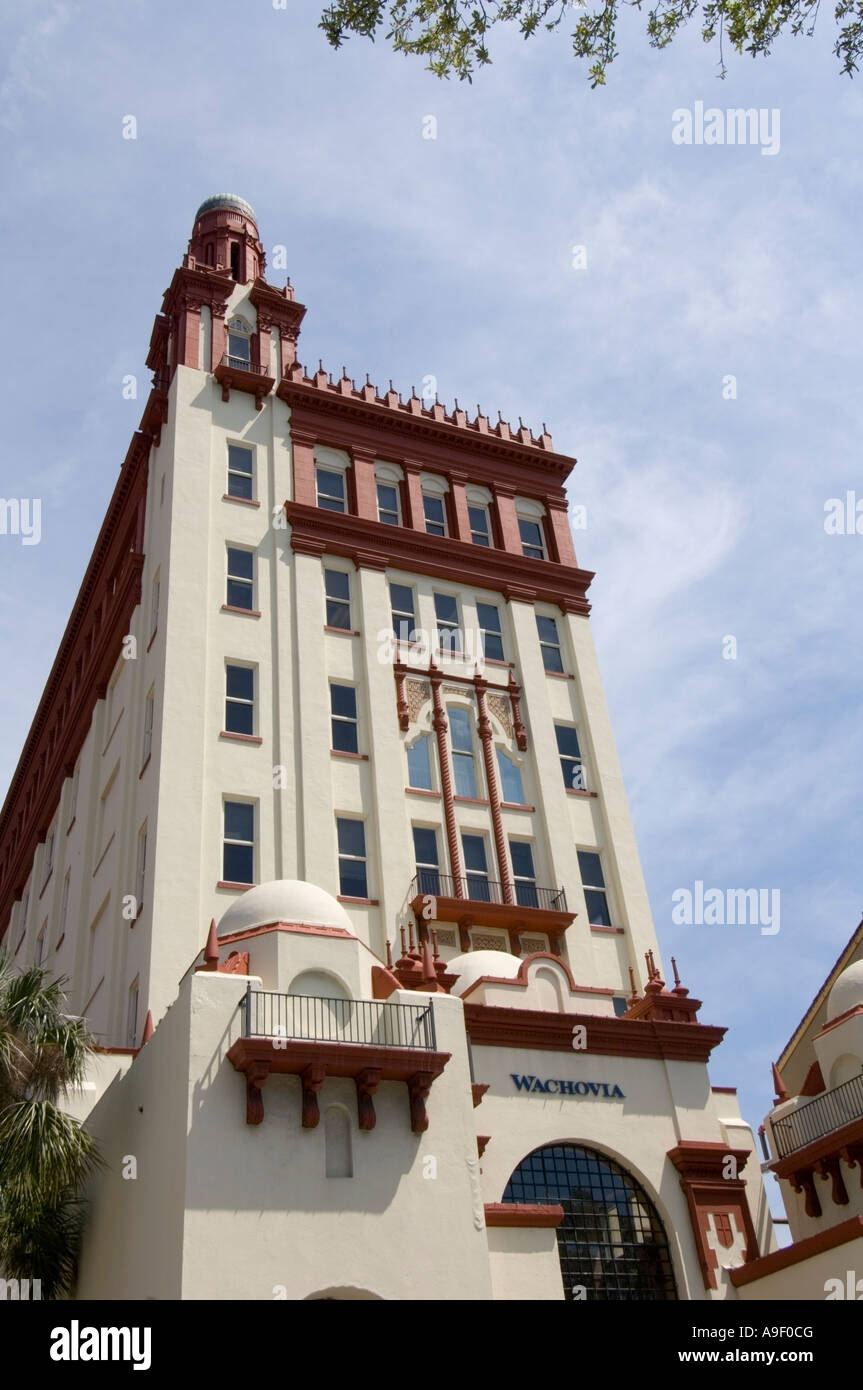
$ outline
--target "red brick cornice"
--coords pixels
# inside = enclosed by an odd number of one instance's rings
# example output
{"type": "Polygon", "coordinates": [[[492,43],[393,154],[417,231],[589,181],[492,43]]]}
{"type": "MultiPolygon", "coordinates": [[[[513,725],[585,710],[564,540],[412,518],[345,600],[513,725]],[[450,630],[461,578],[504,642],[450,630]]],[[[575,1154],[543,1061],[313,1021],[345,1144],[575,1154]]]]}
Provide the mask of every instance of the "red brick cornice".
{"type": "Polygon", "coordinates": [[[211,308],[224,308],[236,285],[231,276],[218,273],[203,266],[193,268],[179,268],[175,271],[169,288],[165,294],[162,307],[163,314],[171,315],[185,308],[199,308],[205,305],[211,308]]]}
{"type": "Polygon", "coordinates": [[[573,1026],[584,1025],[587,1046],[579,1051],[598,1055],[688,1061],[706,1063],[714,1049],[721,1041],[726,1029],[697,1023],[656,1022],[576,1013],[550,1013],[499,1006],[467,1003],[464,1007],[466,1028],[473,1045],[554,1051],[572,1054],[573,1026]]]}
{"type": "Polygon", "coordinates": [[[255,282],[249,295],[249,299],[256,309],[258,316],[258,326],[268,328],[274,326],[283,334],[296,342],[306,310],[305,306],[296,301],[288,299],[285,291],[279,291],[259,278],[255,282]]]}
{"type": "Polygon", "coordinates": [[[447,537],[440,537],[295,502],[285,502],[285,514],[292,528],[291,543],[294,552],[319,556],[325,552],[350,557],[359,568],[396,568],[426,574],[461,585],[469,584],[499,590],[505,597],[556,604],[562,611],[587,615],[591,609],[586,595],[593,573],[553,562],[536,560],[502,550],[479,547],[447,537]]]}
{"type": "Polygon", "coordinates": [[[150,438],[138,431],[133,437],[86,572],[0,815],[0,938],[5,933],[13,904],[24,888],[36,849],[46,834],[66,777],[70,775],[88,732],[95,704],[104,694],[134,610],[140,600],[143,563],[144,512],[150,444],[150,438]]]}

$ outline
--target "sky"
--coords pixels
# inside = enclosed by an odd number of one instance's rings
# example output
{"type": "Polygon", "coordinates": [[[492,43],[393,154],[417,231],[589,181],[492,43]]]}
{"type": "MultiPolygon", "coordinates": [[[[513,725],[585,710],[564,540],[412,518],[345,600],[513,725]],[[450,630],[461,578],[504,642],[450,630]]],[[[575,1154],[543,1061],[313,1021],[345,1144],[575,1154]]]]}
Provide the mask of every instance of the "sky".
{"type": "Polygon", "coordinates": [[[154,315],[188,240],[196,207],[208,194],[231,190],[253,203],[265,248],[283,245],[297,298],[307,305],[299,359],[405,391],[434,375],[441,400],[550,430],[557,450],[579,459],[569,487],[588,524],[575,535],[579,564],[594,571],[592,625],[662,954],[675,957],[705,1021],[730,1028],[710,1067],[714,1085],[738,1085],[744,1116],[756,1128],[772,1102],[770,1068],[862,915],[863,725],[860,719],[862,534],[827,534],[824,505],[863,492],[860,463],[862,83],[840,75],[826,9],[814,39],[782,39],[769,59],[729,56],[726,80],[694,27],[661,53],[648,47],[642,14],[625,12],[606,88],[593,90],[565,34],[492,34],[492,62],[471,84],[439,81],[417,60],[357,38],[335,53],[317,28],[321,3],[207,0],[21,4],[0,14],[0,213],[6,329],[0,341],[5,400],[1,495],[42,498],[41,543],[0,535],[0,665],[6,672],[0,731],[0,787],[8,786],[150,382],[144,363],[154,315]],[[779,890],[779,929],[675,923],[672,895],[701,881],[706,888],[779,890]],[[705,108],[753,107],[765,113],[771,144],[675,143],[673,132],[700,101],[705,108]],[[122,398],[126,375],[137,375],[139,400],[122,398]]]}

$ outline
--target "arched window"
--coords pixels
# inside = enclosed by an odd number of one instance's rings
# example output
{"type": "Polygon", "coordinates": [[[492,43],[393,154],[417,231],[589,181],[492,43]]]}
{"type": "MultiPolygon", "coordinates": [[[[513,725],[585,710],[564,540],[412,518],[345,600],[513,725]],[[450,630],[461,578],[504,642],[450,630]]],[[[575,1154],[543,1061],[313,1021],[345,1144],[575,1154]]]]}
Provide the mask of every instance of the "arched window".
{"type": "Polygon", "coordinates": [[[511,1177],[503,1196],[503,1202],[535,1204],[561,1204],[565,1214],[557,1233],[565,1300],[636,1301],[673,1300],[677,1297],[667,1238],[651,1200],[630,1173],[602,1153],[569,1142],[538,1149],[523,1160],[511,1177]]]}
{"type": "Polygon", "coordinates": [[[327,1178],[351,1178],[353,1174],[350,1118],[346,1109],[339,1105],[330,1105],[325,1112],[324,1123],[327,1178]]]}
{"type": "Polygon", "coordinates": [[[251,328],[242,317],[236,316],[228,323],[228,353],[229,365],[242,368],[249,368],[251,360],[251,328]]]}

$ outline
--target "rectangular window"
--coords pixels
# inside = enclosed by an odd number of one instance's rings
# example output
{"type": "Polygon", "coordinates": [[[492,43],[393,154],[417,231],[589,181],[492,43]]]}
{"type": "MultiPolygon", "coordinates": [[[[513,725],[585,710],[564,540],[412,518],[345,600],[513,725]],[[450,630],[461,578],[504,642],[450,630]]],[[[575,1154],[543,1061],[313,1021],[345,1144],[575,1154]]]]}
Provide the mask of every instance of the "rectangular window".
{"type": "Polygon", "coordinates": [[[592,851],[584,851],[578,850],[579,868],[585,897],[589,922],[593,925],[611,926],[611,921],[608,908],[607,896],[599,853],[592,851]]]}
{"type": "Polygon", "coordinates": [[[475,901],[489,902],[491,899],[489,886],[485,840],[482,835],[462,833],[462,845],[468,898],[475,901]]]}
{"type": "Polygon", "coordinates": [[[138,998],[139,986],[137,977],[130,987],[128,998],[127,1017],[126,1047],[133,1048],[137,1045],[138,998]]]}
{"type": "Polygon", "coordinates": [[[446,536],[446,519],[444,499],[441,497],[423,493],[423,504],[426,532],[435,535],[446,536]]]}
{"type": "Polygon", "coordinates": [[[157,573],[152,582],[151,597],[151,616],[150,629],[151,639],[158,627],[160,600],[160,572],[157,573]]]}
{"type": "Polygon", "coordinates": [[[255,731],[255,674],[253,668],[243,666],[227,664],[226,672],[225,732],[254,736],[255,731]]]}
{"type": "Polygon", "coordinates": [[[455,596],[434,592],[434,601],[437,624],[437,638],[441,653],[445,656],[460,654],[461,650],[458,604],[455,596]]]}
{"type": "Polygon", "coordinates": [[[145,822],[139,831],[137,843],[136,873],[135,882],[135,895],[137,912],[140,912],[144,899],[147,853],[147,823],[145,822]]]}
{"type": "Polygon", "coordinates": [[[383,523],[396,526],[400,526],[399,491],[396,485],[377,483],[378,520],[383,523]]]}
{"type": "Polygon", "coordinates": [[[352,631],[350,607],[350,575],[343,570],[325,569],[326,621],[327,626],[346,631],[352,631]]]}
{"type": "MultiPolygon", "coordinates": [[[[228,353],[231,365],[241,367],[248,367],[250,360],[250,340],[248,336],[235,332],[228,332],[228,353]]],[[[231,243],[231,252],[232,272],[235,279],[239,279],[239,249],[236,243],[231,243]]]]}
{"type": "Polygon", "coordinates": [[[524,805],[524,794],[521,773],[519,767],[508,755],[503,749],[497,749],[497,755],[498,767],[502,797],[503,801],[519,805],[524,805]]]}
{"type": "Polygon", "coordinates": [[[407,750],[408,774],[408,785],[412,788],[432,790],[431,753],[430,748],[431,740],[429,735],[421,735],[407,750]]]}
{"type": "Polygon", "coordinates": [[[504,661],[505,657],[503,645],[500,612],[496,605],[478,602],[477,607],[478,622],[482,638],[482,650],[485,658],[493,660],[504,661]]]}
{"type": "Polygon", "coordinates": [[[154,690],[151,688],[147,695],[145,702],[142,759],[142,768],[151,757],[154,716],[154,690]]]}
{"type": "Polygon", "coordinates": [[[440,895],[441,889],[437,833],[435,829],[423,827],[413,826],[413,835],[418,885],[418,893],[425,894],[440,895]]]}
{"type": "Polygon", "coordinates": [[[534,864],[531,843],[524,841],[511,839],[509,845],[517,903],[524,907],[539,907],[539,902],[536,886],[534,864]]]}
{"type": "Polygon", "coordinates": [[[227,552],[227,587],[226,602],[228,606],[254,612],[254,552],[229,546],[227,552]]]}
{"type": "Polygon", "coordinates": [[[228,473],[227,492],[229,496],[251,501],[254,497],[253,476],[254,453],[252,449],[244,446],[228,444],[228,473]]]}
{"type": "Polygon", "coordinates": [[[331,748],[335,751],[358,753],[358,724],[356,687],[330,682],[331,723],[331,748]]]}
{"type": "Polygon", "coordinates": [[[563,673],[564,670],[556,619],[537,614],[536,619],[544,667],[547,672],[563,673]]]}
{"type": "Polygon", "coordinates": [[[255,809],[252,803],[226,800],[224,804],[223,873],[223,881],[247,884],[254,883],[255,837],[255,809]]]}
{"type": "Polygon", "coordinates": [[[345,478],[344,473],[316,467],[317,507],[343,513],[347,512],[345,478]]]}
{"type": "Polygon", "coordinates": [[[390,582],[389,588],[394,635],[399,642],[411,642],[415,630],[415,619],[414,596],[413,590],[408,586],[390,582]]]}
{"type": "Polygon", "coordinates": [[[340,894],[345,897],[368,898],[366,853],[364,823],[360,820],[338,817],[337,824],[340,894]]]}
{"type": "Polygon", "coordinates": [[[470,715],[466,710],[455,707],[448,707],[448,713],[456,797],[477,798],[477,787],[474,760],[474,746],[470,715]]]}
{"type": "Polygon", "coordinates": [[[543,534],[541,524],[536,521],[519,518],[519,530],[522,543],[523,554],[528,558],[539,559],[545,558],[543,534]]]}
{"type": "Polygon", "coordinates": [[[584,772],[575,728],[566,725],[556,724],[555,729],[564,783],[568,789],[585,790],[584,772]]]}
{"type": "Polygon", "coordinates": [[[68,913],[68,908],[70,892],[70,882],[71,870],[67,870],[64,881],[62,895],[58,931],[58,940],[63,936],[65,932],[68,913]]]}
{"type": "Polygon", "coordinates": [[[488,507],[477,505],[468,505],[468,514],[471,533],[471,540],[473,544],[487,547],[491,546],[491,532],[488,507]]]}

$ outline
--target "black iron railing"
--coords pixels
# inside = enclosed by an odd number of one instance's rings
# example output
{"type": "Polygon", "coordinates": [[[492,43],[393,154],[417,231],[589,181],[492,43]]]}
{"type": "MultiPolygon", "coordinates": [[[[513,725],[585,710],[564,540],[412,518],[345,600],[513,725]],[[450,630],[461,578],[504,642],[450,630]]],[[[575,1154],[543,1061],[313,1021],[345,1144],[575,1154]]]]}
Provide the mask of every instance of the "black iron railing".
{"type": "Polygon", "coordinates": [[[221,360],[221,365],[259,375],[265,375],[266,371],[264,367],[253,363],[248,359],[227,353],[223,353],[221,360]]]}
{"type": "Polygon", "coordinates": [[[299,995],[253,990],[249,988],[244,1001],[244,1036],[296,1040],[311,1040],[390,1047],[419,1048],[433,1051],[437,1048],[432,1006],[425,1004],[405,1004],[299,995]]]}
{"type": "Polygon", "coordinates": [[[771,1122],[779,1158],[783,1157],[839,1129],[863,1116],[863,1072],[861,1074],[800,1106],[790,1113],[771,1122]]]}
{"type": "Polygon", "coordinates": [[[434,869],[419,869],[411,884],[409,895],[411,899],[419,895],[436,897],[461,898],[473,902],[503,905],[510,902],[524,908],[532,908],[566,912],[567,908],[565,890],[538,886],[530,882],[514,881],[510,888],[511,898],[507,900],[503,883],[478,874],[468,873],[459,877],[446,874],[434,869]]]}

